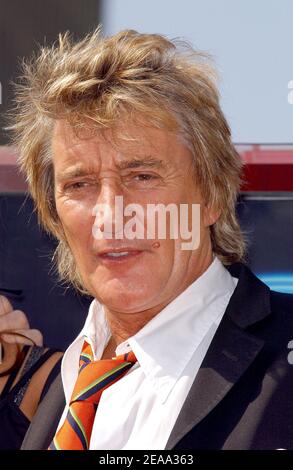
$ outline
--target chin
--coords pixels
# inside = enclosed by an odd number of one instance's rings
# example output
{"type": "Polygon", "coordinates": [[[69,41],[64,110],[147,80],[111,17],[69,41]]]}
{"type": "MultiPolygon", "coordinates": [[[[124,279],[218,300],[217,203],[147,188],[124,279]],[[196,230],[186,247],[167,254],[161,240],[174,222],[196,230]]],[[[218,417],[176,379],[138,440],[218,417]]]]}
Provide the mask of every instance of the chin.
{"type": "Polygon", "coordinates": [[[87,275],[87,285],[93,297],[110,309],[118,311],[133,312],[148,309],[151,301],[156,298],[160,298],[160,291],[159,287],[161,284],[158,278],[156,283],[150,276],[148,280],[153,282],[146,283],[146,279],[136,275],[128,275],[116,277],[111,273],[93,272],[91,276],[87,275]]]}
{"type": "Polygon", "coordinates": [[[112,312],[116,312],[120,314],[134,314],[139,312],[145,310],[145,307],[142,302],[139,302],[135,300],[130,301],[123,299],[121,302],[121,298],[115,298],[111,297],[111,299],[106,299],[108,298],[102,299],[100,298],[99,300],[108,310],[112,312]]]}
{"type": "Polygon", "coordinates": [[[129,290],[115,290],[107,291],[99,289],[94,291],[94,297],[101,303],[109,309],[121,313],[133,313],[145,310],[149,308],[149,305],[146,304],[146,299],[150,299],[150,292],[139,292],[133,289],[129,290]]]}

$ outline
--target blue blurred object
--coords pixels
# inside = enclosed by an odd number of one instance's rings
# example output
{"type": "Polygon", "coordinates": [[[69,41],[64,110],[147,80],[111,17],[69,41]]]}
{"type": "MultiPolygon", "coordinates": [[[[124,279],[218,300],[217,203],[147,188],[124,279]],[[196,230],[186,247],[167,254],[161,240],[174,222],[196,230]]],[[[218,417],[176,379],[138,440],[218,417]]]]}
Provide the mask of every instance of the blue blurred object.
{"type": "Polygon", "coordinates": [[[276,192],[272,193],[260,192],[255,193],[243,193],[239,199],[237,208],[241,226],[247,240],[248,252],[248,265],[259,278],[273,290],[285,293],[293,293],[293,193],[289,192],[276,192]]]}
{"type": "Polygon", "coordinates": [[[283,273],[279,272],[281,273],[257,273],[257,276],[267,285],[273,290],[279,292],[288,293],[292,293],[293,295],[293,272],[291,273],[283,273]]]}

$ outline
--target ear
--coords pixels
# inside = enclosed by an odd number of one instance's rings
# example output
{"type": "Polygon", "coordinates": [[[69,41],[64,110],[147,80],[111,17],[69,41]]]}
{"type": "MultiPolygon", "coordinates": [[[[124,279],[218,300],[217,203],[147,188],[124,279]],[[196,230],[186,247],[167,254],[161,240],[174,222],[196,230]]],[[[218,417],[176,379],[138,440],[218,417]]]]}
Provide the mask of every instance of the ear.
{"type": "Polygon", "coordinates": [[[216,223],[219,218],[221,214],[221,210],[215,207],[208,206],[204,206],[203,211],[203,225],[206,227],[210,226],[216,223]]]}

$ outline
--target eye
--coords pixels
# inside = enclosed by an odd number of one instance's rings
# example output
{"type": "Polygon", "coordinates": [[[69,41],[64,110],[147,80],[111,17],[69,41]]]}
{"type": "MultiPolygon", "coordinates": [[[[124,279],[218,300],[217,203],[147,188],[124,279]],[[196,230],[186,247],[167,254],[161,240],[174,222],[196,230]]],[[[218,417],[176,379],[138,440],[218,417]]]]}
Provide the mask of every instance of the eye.
{"type": "Polygon", "coordinates": [[[75,183],[74,183],[70,185],[69,184],[69,188],[74,189],[79,189],[85,186],[87,184],[83,182],[77,182],[75,183]]]}
{"type": "Polygon", "coordinates": [[[149,181],[156,178],[156,176],[151,174],[148,174],[142,173],[135,176],[141,181],[149,181]]]}
{"type": "Polygon", "coordinates": [[[156,183],[160,180],[160,176],[152,173],[136,173],[138,174],[134,174],[134,180],[139,183],[146,183],[144,184],[151,183],[156,183]]]}
{"type": "Polygon", "coordinates": [[[158,174],[147,172],[148,173],[142,172],[131,172],[128,174],[124,175],[123,179],[125,184],[130,187],[137,188],[138,190],[141,189],[152,189],[157,187],[162,181],[162,177],[158,174]]]}
{"type": "Polygon", "coordinates": [[[93,182],[85,181],[76,181],[65,185],[64,190],[67,191],[77,191],[88,187],[93,185],[93,182]]]}

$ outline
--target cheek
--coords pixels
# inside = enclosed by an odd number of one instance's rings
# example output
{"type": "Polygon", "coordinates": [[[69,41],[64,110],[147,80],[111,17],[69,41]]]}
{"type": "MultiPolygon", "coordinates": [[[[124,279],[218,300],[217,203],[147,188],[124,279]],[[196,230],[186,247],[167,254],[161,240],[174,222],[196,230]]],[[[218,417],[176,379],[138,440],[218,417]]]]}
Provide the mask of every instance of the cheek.
{"type": "Polygon", "coordinates": [[[61,221],[62,226],[69,243],[76,244],[79,240],[84,239],[88,239],[91,235],[91,229],[93,221],[93,218],[87,209],[81,204],[77,202],[58,202],[57,200],[56,206],[58,215],[61,221]]]}
{"type": "Polygon", "coordinates": [[[182,241],[184,240],[179,239],[175,241],[173,249],[173,272],[177,274],[182,271],[183,272],[185,271],[188,265],[188,261],[191,255],[191,251],[189,250],[183,250],[182,247],[182,241]]]}
{"type": "MultiPolygon", "coordinates": [[[[160,239],[156,241],[159,243],[159,247],[153,250],[154,256],[152,259],[152,263],[151,268],[153,278],[164,277],[170,278],[174,269],[176,264],[177,241],[170,239],[164,240],[160,239]]],[[[181,264],[178,262],[179,266],[181,264]]]]}

